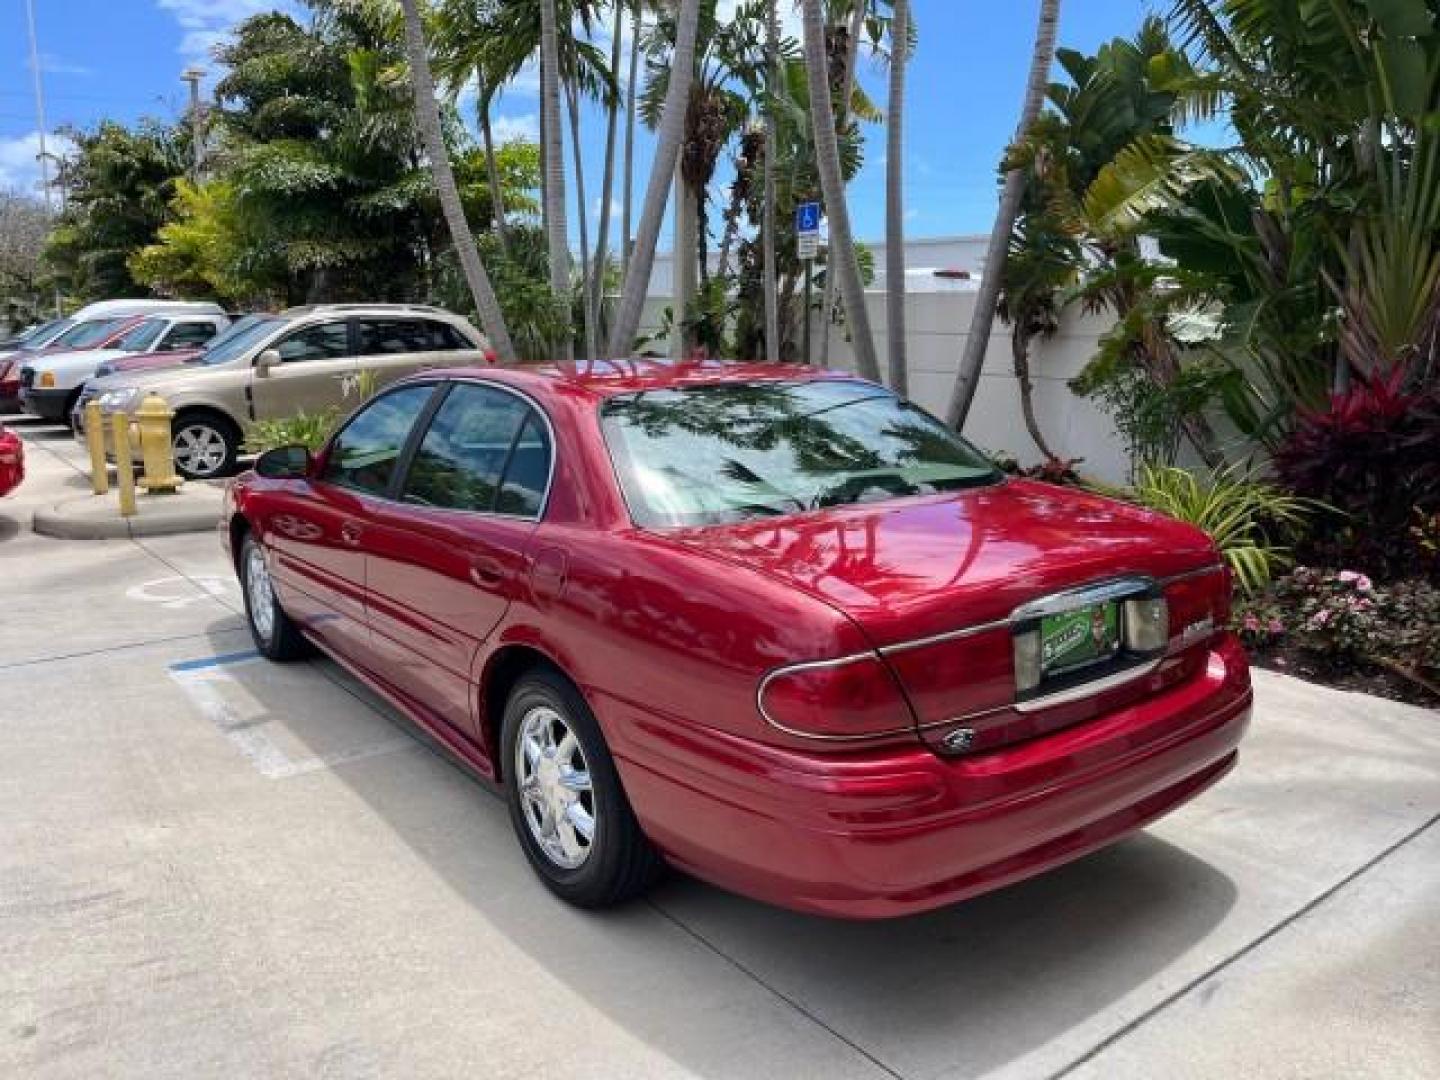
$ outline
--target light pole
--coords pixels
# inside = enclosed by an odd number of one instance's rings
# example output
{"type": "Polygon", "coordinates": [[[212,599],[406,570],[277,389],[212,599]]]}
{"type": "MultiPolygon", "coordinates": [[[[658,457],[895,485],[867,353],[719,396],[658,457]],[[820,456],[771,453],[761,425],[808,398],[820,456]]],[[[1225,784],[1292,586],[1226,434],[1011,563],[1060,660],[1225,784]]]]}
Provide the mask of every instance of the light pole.
{"type": "Polygon", "coordinates": [[[42,181],[47,189],[46,195],[48,204],[48,188],[53,186],[59,191],[60,201],[60,210],[62,215],[68,211],[67,196],[63,172],[64,168],[64,159],[49,150],[41,150],[36,156],[36,160],[41,166],[42,172],[47,177],[42,181]],[[53,162],[55,169],[54,181],[48,180],[47,162],[53,162]]]}
{"type": "MultiPolygon", "coordinates": [[[[32,70],[37,120],[38,153],[37,158],[41,171],[41,180],[47,211],[54,213],[48,164],[51,157],[46,148],[46,121],[33,0],[26,0],[26,11],[29,42],[30,64],[32,70]]],[[[55,312],[58,318],[61,313],[61,300],[58,284],[55,291],[55,312]]]]}
{"type": "Polygon", "coordinates": [[[191,182],[199,185],[204,161],[204,120],[200,100],[199,82],[205,75],[205,70],[197,65],[191,65],[181,75],[181,79],[189,85],[190,95],[190,115],[192,127],[193,158],[191,182]]]}

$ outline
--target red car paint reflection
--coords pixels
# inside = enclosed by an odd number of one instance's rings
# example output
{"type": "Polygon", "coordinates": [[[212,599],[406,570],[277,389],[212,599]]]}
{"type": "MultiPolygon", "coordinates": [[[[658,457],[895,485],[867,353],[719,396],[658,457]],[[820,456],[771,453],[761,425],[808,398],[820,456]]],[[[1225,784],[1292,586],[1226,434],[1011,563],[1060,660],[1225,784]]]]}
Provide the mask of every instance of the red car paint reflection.
{"type": "MultiPolygon", "coordinates": [[[[1229,578],[1208,538],[1185,525],[1097,496],[973,471],[953,486],[867,467],[865,445],[799,445],[795,477],[842,451],[856,472],[807,500],[779,494],[787,485],[764,475],[766,438],[752,438],[712,485],[693,484],[696,511],[674,509],[693,457],[638,460],[653,429],[669,424],[674,445],[727,435],[800,393],[835,402],[796,415],[800,427],[886,393],[852,378],[809,368],[632,362],[587,367],[432,372],[409,383],[500,385],[521,394],[543,413],[554,438],[553,472],[539,520],[449,511],[326,482],[323,451],[305,479],[239,478],[222,529],[232,549],[251,530],[268,552],[279,600],[306,633],[406,712],[481,776],[507,780],[497,749],[501,683],[520,665],[545,662],[567,675],[597,718],[640,826],[670,863],[721,886],[793,909],[854,918],[890,917],[932,909],[1035,874],[1123,837],[1193,797],[1232,768],[1252,704],[1246,658],[1228,633],[1229,578]],[[1164,618],[1150,650],[1108,667],[1044,674],[1036,689],[1022,690],[1022,637],[1041,631],[1046,609],[1076,596],[1106,598],[1164,618]],[[721,387],[753,395],[754,406],[714,419],[703,391],[721,387]],[[712,513],[716,485],[751,493],[712,513]]],[[[874,438],[933,443],[935,422],[912,409],[874,438]]]]}
{"type": "Polygon", "coordinates": [[[0,426],[0,497],[10,494],[24,480],[24,449],[22,440],[11,430],[0,426]]]}

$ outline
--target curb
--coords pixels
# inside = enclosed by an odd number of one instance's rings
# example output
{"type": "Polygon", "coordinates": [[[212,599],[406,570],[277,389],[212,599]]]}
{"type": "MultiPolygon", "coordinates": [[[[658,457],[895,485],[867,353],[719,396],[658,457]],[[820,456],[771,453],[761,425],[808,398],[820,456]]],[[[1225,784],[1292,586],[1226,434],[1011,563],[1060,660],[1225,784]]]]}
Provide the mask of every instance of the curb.
{"type": "Polygon", "coordinates": [[[170,507],[155,507],[142,503],[136,516],[126,519],[115,513],[97,517],[78,516],[73,511],[76,507],[106,496],[87,496],[59,503],[50,508],[35,510],[31,526],[35,533],[55,538],[81,540],[148,537],[212,531],[218,527],[221,509],[218,503],[212,507],[178,509],[170,507]]]}

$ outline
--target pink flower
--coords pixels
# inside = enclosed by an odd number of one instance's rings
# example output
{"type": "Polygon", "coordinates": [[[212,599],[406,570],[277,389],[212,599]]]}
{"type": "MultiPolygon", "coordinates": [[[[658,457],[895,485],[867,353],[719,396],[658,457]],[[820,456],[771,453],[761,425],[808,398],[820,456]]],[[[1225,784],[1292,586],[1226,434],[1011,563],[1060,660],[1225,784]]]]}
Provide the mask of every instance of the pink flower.
{"type": "Polygon", "coordinates": [[[1373,582],[1367,575],[1354,571],[1346,570],[1339,573],[1338,578],[1341,583],[1354,585],[1358,592],[1370,592],[1373,587],[1373,582]]]}
{"type": "Polygon", "coordinates": [[[1283,634],[1285,628],[1283,622],[1277,618],[1271,618],[1268,624],[1268,630],[1271,634],[1278,635],[1283,634]]]}
{"type": "Polygon", "coordinates": [[[1310,621],[1310,626],[1314,629],[1324,629],[1331,621],[1334,613],[1329,610],[1322,610],[1314,614],[1310,621]]]}
{"type": "Polygon", "coordinates": [[[1244,622],[1244,627],[1247,631],[1258,632],[1261,627],[1261,623],[1258,617],[1254,613],[1245,615],[1244,622]]]}

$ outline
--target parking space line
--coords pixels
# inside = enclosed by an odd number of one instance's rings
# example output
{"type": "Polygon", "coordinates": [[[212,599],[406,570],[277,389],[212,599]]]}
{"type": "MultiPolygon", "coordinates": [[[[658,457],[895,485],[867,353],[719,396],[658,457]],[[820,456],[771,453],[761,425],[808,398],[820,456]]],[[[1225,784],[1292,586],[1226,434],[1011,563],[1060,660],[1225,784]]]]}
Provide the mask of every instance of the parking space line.
{"type": "Polygon", "coordinates": [[[270,718],[253,719],[242,716],[226,698],[224,687],[235,682],[232,671],[263,659],[253,650],[182,661],[169,666],[170,677],[186,694],[200,712],[263,777],[273,780],[285,779],[420,746],[412,737],[401,734],[331,753],[291,759],[264,730],[270,718]]]}

